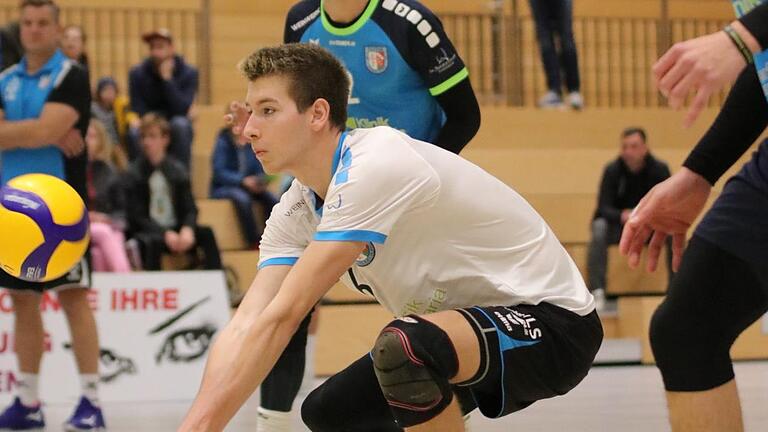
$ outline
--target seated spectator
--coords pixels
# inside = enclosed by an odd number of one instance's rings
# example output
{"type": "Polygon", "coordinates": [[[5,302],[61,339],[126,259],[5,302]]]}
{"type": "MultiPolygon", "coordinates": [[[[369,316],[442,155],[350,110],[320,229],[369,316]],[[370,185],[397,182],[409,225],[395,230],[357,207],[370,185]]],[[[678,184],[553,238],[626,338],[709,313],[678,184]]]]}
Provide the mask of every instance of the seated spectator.
{"type": "Polygon", "coordinates": [[[230,126],[221,129],[218,135],[212,157],[212,177],[210,191],[210,197],[218,199],[230,199],[235,206],[240,224],[249,247],[257,249],[261,236],[261,228],[257,223],[252,204],[257,203],[262,206],[266,219],[270,215],[273,207],[278,201],[272,193],[267,190],[268,179],[260,163],[251,149],[247,137],[234,135],[230,126]]]}
{"type": "MultiPolygon", "coordinates": [[[[670,172],[666,163],[653,157],[648,149],[645,131],[641,128],[626,128],[621,135],[621,147],[620,156],[605,167],[600,186],[597,206],[592,223],[592,236],[588,252],[588,284],[595,297],[598,308],[603,309],[605,305],[605,291],[608,247],[619,242],[623,228],[633,209],[652,187],[670,177],[670,172]]],[[[667,253],[668,268],[671,277],[671,253],[667,253]]]]}
{"type": "Polygon", "coordinates": [[[196,257],[198,252],[202,252],[204,269],[221,269],[221,258],[214,234],[210,227],[197,225],[198,210],[193,196],[188,172],[184,166],[166,152],[170,142],[170,126],[165,119],[155,114],[148,114],[142,118],[139,133],[143,155],[132,163],[126,176],[127,192],[131,202],[127,210],[130,234],[139,242],[144,270],[161,270],[161,255],[168,252],[174,254],[192,254],[196,257]]]}
{"type": "Polygon", "coordinates": [[[127,97],[119,94],[119,90],[116,81],[111,77],[103,77],[98,80],[95,93],[91,107],[91,111],[93,116],[102,123],[113,142],[119,143],[132,161],[141,153],[138,149],[138,144],[133,144],[128,142],[129,136],[128,132],[129,127],[138,130],[140,124],[138,115],[130,110],[129,102],[127,97]]]}
{"type": "Polygon", "coordinates": [[[113,272],[129,272],[131,269],[126,252],[124,232],[127,225],[125,210],[125,193],[119,172],[126,168],[126,160],[120,149],[112,142],[101,123],[91,119],[85,140],[88,152],[87,185],[88,189],[92,263],[94,271],[113,272]]]}
{"type": "Polygon", "coordinates": [[[172,35],[168,29],[160,29],[143,35],[143,40],[149,45],[150,55],[140,64],[132,68],[129,75],[129,93],[132,110],[142,117],[149,112],[153,112],[163,117],[171,124],[171,143],[168,151],[189,170],[193,137],[193,127],[190,117],[190,109],[194,101],[198,85],[198,71],[186,63],[182,57],[175,54],[172,35]]]}
{"type": "Polygon", "coordinates": [[[68,25],[63,29],[61,41],[61,47],[63,52],[67,57],[80,63],[86,71],[89,71],[89,67],[88,56],[85,48],[86,36],[82,28],[77,25],[68,25]]]}

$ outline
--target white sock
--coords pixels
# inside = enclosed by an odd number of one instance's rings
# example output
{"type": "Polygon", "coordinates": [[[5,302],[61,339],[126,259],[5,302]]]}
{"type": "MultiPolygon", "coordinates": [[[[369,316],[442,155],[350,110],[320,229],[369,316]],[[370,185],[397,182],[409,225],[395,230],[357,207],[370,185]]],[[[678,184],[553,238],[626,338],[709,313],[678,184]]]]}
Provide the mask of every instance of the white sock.
{"type": "Polygon", "coordinates": [[[260,407],[257,409],[258,415],[258,419],[256,432],[290,432],[291,412],[284,412],[269,410],[260,407]]]}
{"type": "Polygon", "coordinates": [[[39,376],[38,374],[20,373],[20,381],[18,381],[18,395],[22,404],[29,407],[36,406],[40,403],[38,387],[39,376]]]}
{"type": "Polygon", "coordinates": [[[99,398],[98,394],[99,374],[80,374],[80,378],[82,394],[84,396],[94,405],[98,405],[99,398]]]}

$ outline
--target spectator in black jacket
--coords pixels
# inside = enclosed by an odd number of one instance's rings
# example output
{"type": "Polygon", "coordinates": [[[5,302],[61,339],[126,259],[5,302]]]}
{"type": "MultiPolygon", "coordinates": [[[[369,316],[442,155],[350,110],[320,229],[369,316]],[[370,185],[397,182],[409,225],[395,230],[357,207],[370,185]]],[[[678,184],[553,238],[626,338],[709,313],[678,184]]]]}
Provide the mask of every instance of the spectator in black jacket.
{"type": "Polygon", "coordinates": [[[609,163],[604,170],[599,191],[597,208],[592,221],[592,236],[588,253],[588,286],[595,296],[598,307],[603,309],[605,301],[605,290],[608,246],[619,242],[622,230],[633,209],[641,199],[652,187],[670,177],[670,172],[666,163],[653,157],[648,149],[645,130],[633,127],[624,130],[621,135],[621,154],[617,159],[609,163]]]}
{"type": "MultiPolygon", "coordinates": [[[[140,116],[153,112],[165,118],[170,123],[171,143],[168,151],[189,170],[193,137],[193,126],[189,115],[198,87],[198,71],[186,63],[183,58],[175,53],[172,35],[167,29],[160,29],[143,35],[143,39],[149,46],[150,56],[141,63],[131,69],[129,76],[129,91],[132,110],[140,116]]],[[[135,138],[133,142],[139,142],[135,138]]]]}
{"type": "Polygon", "coordinates": [[[143,266],[145,270],[159,270],[161,266],[161,257],[163,253],[184,254],[199,250],[203,253],[203,268],[208,269],[221,269],[220,253],[211,227],[197,225],[198,211],[192,193],[188,172],[182,164],[166,153],[170,140],[170,126],[166,120],[156,114],[148,114],[142,118],[139,131],[143,155],[130,165],[126,180],[130,202],[128,213],[129,229],[133,237],[138,240],[141,248],[143,266]]]}

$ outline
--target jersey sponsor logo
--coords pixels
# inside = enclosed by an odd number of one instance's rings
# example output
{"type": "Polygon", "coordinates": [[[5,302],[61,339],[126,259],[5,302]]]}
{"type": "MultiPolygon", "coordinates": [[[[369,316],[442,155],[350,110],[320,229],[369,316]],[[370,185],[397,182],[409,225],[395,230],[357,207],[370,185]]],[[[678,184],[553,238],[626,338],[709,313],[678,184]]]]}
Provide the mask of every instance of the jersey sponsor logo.
{"type": "Polygon", "coordinates": [[[451,68],[455,63],[458,57],[457,58],[456,52],[450,55],[446,52],[444,48],[440,48],[441,53],[435,57],[436,66],[429,69],[429,73],[436,74],[442,73],[451,68]]]}
{"type": "Polygon", "coordinates": [[[287,218],[293,215],[303,207],[306,205],[306,201],[302,198],[301,200],[292,205],[284,214],[287,218]]]}
{"type": "Polygon", "coordinates": [[[21,84],[20,78],[15,76],[10,79],[7,85],[5,86],[5,90],[3,94],[3,97],[7,102],[16,100],[21,84]]]}
{"type": "Polygon", "coordinates": [[[333,201],[326,204],[326,208],[329,210],[335,210],[341,208],[342,204],[342,198],[341,194],[338,194],[337,198],[339,199],[333,201]]]}
{"type": "Polygon", "coordinates": [[[317,18],[320,13],[320,8],[314,10],[311,14],[303,18],[290,26],[292,31],[297,31],[306,26],[310,22],[317,18]]]}
{"type": "Polygon", "coordinates": [[[38,83],[38,87],[39,89],[43,89],[47,88],[51,81],[50,75],[44,75],[42,76],[41,76],[38,83]]]}
{"type": "Polygon", "coordinates": [[[366,66],[370,72],[377,74],[383,73],[387,69],[388,63],[388,57],[387,48],[384,46],[365,46],[365,62],[366,66]]]}
{"type": "Polygon", "coordinates": [[[328,45],[335,46],[350,47],[354,47],[356,46],[356,42],[352,40],[330,40],[328,45]]]}
{"type": "Polygon", "coordinates": [[[365,118],[357,117],[349,117],[346,124],[349,129],[364,128],[370,128],[380,126],[389,126],[390,119],[381,116],[374,119],[365,118]]]}
{"type": "Polygon", "coordinates": [[[382,8],[391,12],[400,17],[405,19],[412,24],[416,26],[420,33],[424,38],[427,44],[430,48],[434,48],[440,43],[441,39],[432,29],[431,24],[424,19],[421,13],[407,5],[396,0],[384,0],[382,4],[382,8]]]}
{"type": "Polygon", "coordinates": [[[309,39],[308,43],[311,44],[316,45],[320,45],[320,39],[318,38],[309,38],[309,39]]]}
{"type": "Polygon", "coordinates": [[[364,267],[370,265],[375,258],[376,254],[375,246],[372,242],[368,242],[365,248],[358,258],[355,263],[359,267],[364,267]]]}

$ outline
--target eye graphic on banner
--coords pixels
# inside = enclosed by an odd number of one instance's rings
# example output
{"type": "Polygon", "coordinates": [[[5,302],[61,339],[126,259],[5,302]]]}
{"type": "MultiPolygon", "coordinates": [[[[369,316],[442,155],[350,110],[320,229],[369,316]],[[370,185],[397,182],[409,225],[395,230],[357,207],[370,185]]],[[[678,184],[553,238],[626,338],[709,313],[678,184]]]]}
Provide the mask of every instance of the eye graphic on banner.
{"type": "Polygon", "coordinates": [[[160,364],[164,359],[173,362],[191,362],[203,356],[207,351],[217,330],[213,325],[205,325],[201,327],[182,329],[170,334],[166,339],[160,350],[155,357],[156,364],[160,364]]]}
{"type": "MultiPolygon", "coordinates": [[[[158,365],[164,360],[177,363],[187,363],[198,359],[206,353],[212,341],[214,335],[218,329],[213,325],[208,323],[198,326],[188,327],[177,330],[167,335],[159,350],[155,356],[155,361],[158,365]]],[[[193,311],[205,303],[211,300],[210,295],[192,304],[186,308],[178,312],[149,331],[149,335],[156,335],[171,327],[193,311]]]]}
{"type": "MultiPolygon", "coordinates": [[[[133,360],[130,358],[118,355],[113,350],[102,348],[100,348],[99,360],[100,366],[100,381],[103,383],[109,383],[114,381],[120,376],[124,374],[133,375],[137,373],[137,369],[133,360]]],[[[70,351],[72,348],[71,343],[62,343],[63,348],[70,351]]]]}

